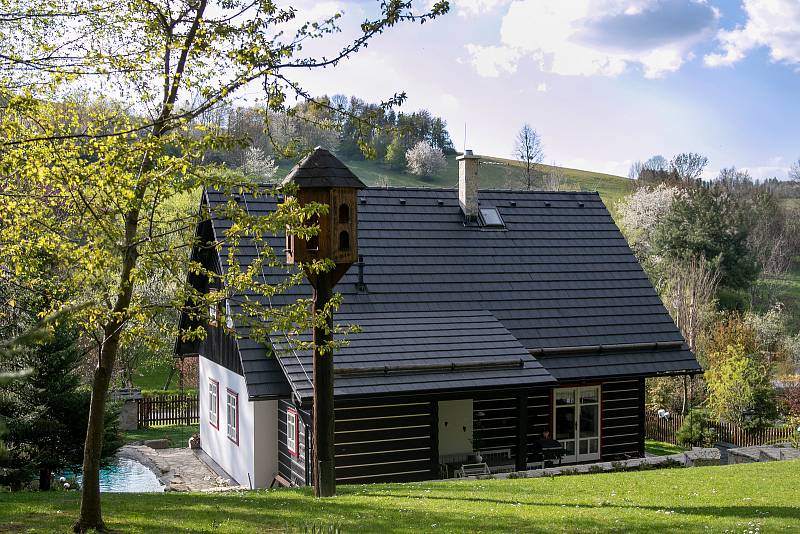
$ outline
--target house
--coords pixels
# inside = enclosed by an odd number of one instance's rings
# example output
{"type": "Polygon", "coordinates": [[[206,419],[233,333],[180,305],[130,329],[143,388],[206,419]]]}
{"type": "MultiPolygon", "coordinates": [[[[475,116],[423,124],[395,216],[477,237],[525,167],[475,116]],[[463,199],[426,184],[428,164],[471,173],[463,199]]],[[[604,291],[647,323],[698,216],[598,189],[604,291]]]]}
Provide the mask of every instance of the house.
{"type": "MultiPolygon", "coordinates": [[[[563,464],[644,456],[645,377],[699,373],[701,369],[597,193],[478,190],[480,158],[469,153],[459,157],[459,189],[405,188],[366,188],[358,192],[356,201],[359,259],[334,288],[345,297],[336,322],[359,324],[362,330],[335,354],[335,447],[337,484],[440,479],[477,452],[508,469],[523,469],[541,459],[543,438],[554,438],[563,448],[563,464]]],[[[209,336],[201,343],[176,343],[177,354],[199,354],[201,449],[241,484],[264,488],[275,480],[294,485],[309,485],[312,405],[311,354],[285,350],[285,341],[278,335],[267,346],[248,338],[247,329],[229,320],[227,324],[205,324],[209,336]]],[[[221,191],[205,190],[201,206],[212,214],[197,230],[207,242],[222,241],[231,222],[215,215],[214,208],[230,201],[221,191]]],[[[292,170],[323,169],[339,177],[353,174],[330,153],[319,148],[292,170]]],[[[226,267],[226,247],[196,248],[194,258],[219,272],[226,267]]],[[[266,213],[276,208],[276,197],[245,195],[236,199],[251,213],[266,213]]],[[[310,294],[310,286],[300,286],[288,294],[272,298],[277,305],[310,294]]],[[[280,235],[266,237],[280,255],[287,240],[280,235]]],[[[256,256],[255,244],[241,243],[239,255],[256,256]]],[[[239,304],[232,298],[225,306],[235,314],[239,304]]],[[[195,326],[183,315],[181,327],[195,326]]],[[[192,280],[200,290],[207,281],[192,280]]]]}

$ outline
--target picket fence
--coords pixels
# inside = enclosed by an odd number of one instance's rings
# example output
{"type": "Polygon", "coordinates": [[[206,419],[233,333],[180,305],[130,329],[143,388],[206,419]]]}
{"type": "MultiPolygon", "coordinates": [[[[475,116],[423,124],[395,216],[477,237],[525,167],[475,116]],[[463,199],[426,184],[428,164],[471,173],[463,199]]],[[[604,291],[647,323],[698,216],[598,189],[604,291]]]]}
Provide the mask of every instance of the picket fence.
{"type": "MultiPolygon", "coordinates": [[[[718,442],[727,443],[740,447],[773,444],[778,442],[787,441],[792,437],[794,429],[787,426],[767,428],[754,432],[750,432],[735,424],[724,422],[710,422],[709,427],[713,429],[718,442]]],[[[683,423],[684,417],[679,415],[672,415],[668,420],[654,415],[648,414],[645,421],[645,428],[646,438],[669,443],[677,444],[677,434],[683,423]]]]}
{"type": "Polygon", "coordinates": [[[199,405],[198,398],[194,396],[175,394],[177,395],[163,395],[136,399],[137,407],[137,420],[138,428],[148,428],[152,426],[173,425],[186,425],[199,424],[199,405]]]}

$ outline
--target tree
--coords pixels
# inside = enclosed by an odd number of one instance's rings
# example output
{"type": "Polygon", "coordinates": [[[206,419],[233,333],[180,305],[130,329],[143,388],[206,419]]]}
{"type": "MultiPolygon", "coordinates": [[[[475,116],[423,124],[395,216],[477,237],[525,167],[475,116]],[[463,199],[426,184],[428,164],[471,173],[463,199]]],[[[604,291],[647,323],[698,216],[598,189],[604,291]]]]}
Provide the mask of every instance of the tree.
{"type": "Polygon", "coordinates": [[[619,223],[629,243],[641,262],[647,266],[653,263],[652,242],[654,232],[656,228],[671,209],[676,199],[681,198],[684,194],[683,190],[673,186],[668,186],[662,183],[652,187],[648,186],[639,188],[619,202],[617,208],[620,215],[619,223]]]}
{"type": "Polygon", "coordinates": [[[543,189],[546,191],[559,191],[562,185],[566,184],[567,178],[563,168],[553,165],[552,165],[549,171],[544,175],[543,182],[543,189]]]}
{"type": "Polygon", "coordinates": [[[267,183],[272,179],[277,171],[278,167],[273,157],[266,155],[262,149],[255,147],[250,147],[245,151],[244,160],[241,170],[246,176],[251,177],[258,183],[267,183]]]}
{"type": "Polygon", "coordinates": [[[524,163],[526,172],[525,177],[525,183],[527,191],[532,189],[532,171],[535,165],[540,164],[544,157],[544,153],[541,136],[530,125],[526,123],[521,128],[517,134],[514,146],[514,157],[524,163]]]}
{"type": "MultiPolygon", "coordinates": [[[[26,272],[38,253],[54,258],[60,283],[76,290],[78,301],[89,303],[77,316],[82,328],[98,341],[83,460],[84,479],[76,531],[105,530],[100,504],[99,473],[105,426],[107,393],[120,347],[145,331],[141,327],[160,309],[182,307],[195,322],[207,318],[209,306],[250,292],[266,296],[285,290],[302,279],[298,273],[273,286],[255,276],[263,265],[281,266],[278,256],[268,247],[243,267],[236,258],[238,240],[283,232],[289,226],[303,240],[319,231],[310,221],[326,206],[288,201],[268,216],[253,215],[231,202],[224,213],[234,223],[224,239],[229,253],[225,274],[208,271],[188,258],[197,217],[169,212],[163,201],[211,185],[228,192],[246,190],[258,195],[285,193],[239,183],[241,179],[198,166],[206,150],[245,144],[243,139],[231,139],[193,121],[204,113],[226,103],[257,79],[264,88],[263,106],[272,112],[287,113],[287,95],[313,100],[293,76],[298,70],[330,68],[359,51],[378,35],[402,21],[428,21],[448,11],[448,2],[438,2],[422,15],[407,2],[392,0],[381,4],[379,16],[361,23],[361,33],[334,53],[321,58],[303,55],[309,41],[324,39],[338,30],[339,13],[322,23],[296,24],[294,7],[242,0],[124,1],[110,4],[99,0],[42,4],[28,0],[4,0],[5,14],[0,17],[0,174],[4,188],[0,201],[0,240],[10,272],[26,272]],[[138,290],[143,279],[158,274],[179,288],[168,301],[150,302],[138,290]],[[218,282],[222,289],[203,295],[185,283],[187,270],[218,282]],[[179,247],[169,239],[185,236],[179,247]]],[[[284,309],[271,309],[250,302],[241,312],[268,326],[257,337],[270,329],[304,331],[323,318],[309,318],[306,298],[284,309]]],[[[313,272],[331,268],[331,261],[318,261],[306,267],[313,272]]],[[[201,326],[180,334],[187,339],[201,337],[205,330],[201,326]]],[[[405,94],[392,96],[387,105],[403,102],[405,94]]]]}
{"type": "Polygon", "coordinates": [[[748,225],[741,205],[719,188],[689,188],[685,195],[675,200],[671,208],[654,228],[652,235],[653,253],[660,257],[681,260],[701,256],[711,263],[719,267],[721,275],[720,284],[730,289],[747,290],[758,275],[758,267],[747,245],[748,225]]]}
{"type": "Polygon", "coordinates": [[[788,175],[789,179],[796,182],[800,181],[800,159],[793,163],[789,171],[788,175]]]}
{"type": "Polygon", "coordinates": [[[664,156],[660,155],[654,155],[644,162],[643,169],[653,171],[669,171],[669,163],[664,156]]]}
{"type": "Polygon", "coordinates": [[[772,383],[776,357],[772,353],[777,347],[768,332],[760,332],[747,316],[731,313],[715,325],[704,342],[704,350],[707,357],[706,370],[704,374],[708,390],[707,405],[717,415],[752,431],[771,425],[778,415],[777,397],[772,383]]]}
{"type": "Polygon", "coordinates": [[[699,154],[691,152],[677,154],[672,159],[669,164],[670,169],[677,177],[681,181],[685,183],[692,183],[700,179],[703,171],[708,163],[708,158],[699,154]]]}
{"type": "MultiPolygon", "coordinates": [[[[720,277],[719,269],[707,261],[703,256],[691,258],[687,261],[675,261],[669,268],[670,275],[666,283],[666,287],[662,293],[665,304],[690,349],[697,354],[698,340],[711,323],[715,315],[715,296],[720,277]]],[[[681,379],[682,391],[681,414],[686,414],[693,396],[694,380],[685,375],[681,379]]]]}
{"type": "Polygon", "coordinates": [[[445,169],[447,164],[445,156],[441,148],[437,148],[421,140],[406,153],[406,157],[409,172],[416,175],[426,177],[432,176],[440,173],[445,169]]]}
{"type": "Polygon", "coordinates": [[[391,168],[396,169],[400,169],[407,165],[406,158],[405,159],[406,150],[401,135],[395,134],[394,138],[387,148],[385,157],[385,161],[389,166],[391,168]]]}
{"type": "MultiPolygon", "coordinates": [[[[0,398],[0,415],[9,421],[7,439],[9,446],[9,457],[6,467],[10,468],[16,477],[27,479],[27,470],[38,470],[39,490],[49,490],[53,472],[66,467],[73,467],[81,463],[83,452],[83,431],[86,427],[90,398],[89,391],[81,387],[81,380],[78,369],[83,362],[84,354],[77,345],[78,337],[77,329],[63,322],[56,326],[50,341],[26,347],[14,360],[17,368],[31,370],[30,374],[9,386],[0,398]]],[[[116,423],[116,413],[110,410],[106,417],[103,457],[111,455],[121,444],[116,423]]]]}

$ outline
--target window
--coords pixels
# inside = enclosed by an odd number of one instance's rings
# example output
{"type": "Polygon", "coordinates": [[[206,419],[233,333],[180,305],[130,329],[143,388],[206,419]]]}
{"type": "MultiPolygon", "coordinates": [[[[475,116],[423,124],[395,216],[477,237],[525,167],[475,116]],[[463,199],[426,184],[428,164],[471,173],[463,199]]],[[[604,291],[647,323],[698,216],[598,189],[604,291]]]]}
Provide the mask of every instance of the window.
{"type": "Polygon", "coordinates": [[[217,304],[212,302],[209,306],[209,324],[216,327],[218,315],[217,304]]]}
{"type": "Polygon", "coordinates": [[[483,225],[487,227],[504,228],[505,225],[499,213],[496,208],[480,208],[481,216],[483,221],[483,225]]]}
{"type": "Polygon", "coordinates": [[[239,431],[238,402],[238,394],[228,388],[227,393],[227,437],[237,445],[239,442],[239,431]]]}
{"type": "Polygon", "coordinates": [[[339,250],[346,251],[350,250],[349,232],[345,231],[341,231],[339,235],[339,250]]]}
{"type": "Polygon", "coordinates": [[[209,394],[208,398],[209,402],[209,420],[212,427],[218,430],[219,428],[219,383],[213,379],[209,379],[209,394]]]}
{"type": "Polygon", "coordinates": [[[338,212],[338,222],[341,224],[345,223],[349,223],[350,219],[350,209],[348,204],[344,203],[339,206],[338,212]]]}
{"type": "Polygon", "coordinates": [[[286,420],[287,426],[287,447],[290,454],[296,457],[299,455],[298,438],[299,433],[297,412],[292,408],[287,408],[286,420]]]}
{"type": "MultiPolygon", "coordinates": [[[[317,235],[310,236],[306,243],[306,250],[311,251],[319,251],[319,233],[316,234],[317,235]]],[[[308,227],[313,227],[317,228],[319,232],[321,231],[319,219],[317,215],[313,215],[309,221],[308,227]]]]}

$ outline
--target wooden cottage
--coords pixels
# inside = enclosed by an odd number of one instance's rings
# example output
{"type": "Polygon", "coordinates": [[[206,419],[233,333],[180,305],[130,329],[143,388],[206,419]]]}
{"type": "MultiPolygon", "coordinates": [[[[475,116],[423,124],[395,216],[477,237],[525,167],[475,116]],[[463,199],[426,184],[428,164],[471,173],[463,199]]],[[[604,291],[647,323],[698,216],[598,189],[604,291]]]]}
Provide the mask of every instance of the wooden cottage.
{"type": "MultiPolygon", "coordinates": [[[[345,297],[336,322],[359,324],[362,330],[335,354],[335,458],[337,483],[428,480],[454,475],[464,463],[486,463],[491,470],[518,470],[540,465],[554,441],[564,464],[644,456],[645,377],[697,373],[701,369],[597,193],[478,190],[480,159],[468,153],[460,157],[459,189],[369,188],[358,191],[346,224],[357,223],[359,261],[352,265],[335,288],[345,297]]],[[[311,354],[288,350],[280,335],[267,346],[252,341],[234,320],[229,329],[210,322],[204,343],[176,345],[178,353],[200,355],[201,445],[209,457],[241,484],[262,488],[276,481],[297,486],[310,484],[312,379],[311,354]]],[[[225,230],[231,223],[215,215],[215,208],[230,199],[217,190],[204,191],[201,204],[213,214],[197,231],[209,241],[222,243],[219,255],[213,247],[197,248],[195,258],[218,271],[226,266],[225,230]]],[[[318,148],[291,172],[322,168],[336,176],[353,176],[331,153],[318,148]]],[[[278,198],[247,195],[236,200],[254,214],[275,209],[278,198]]],[[[300,286],[290,294],[272,298],[275,305],[310,294],[309,286],[300,286]]],[[[266,236],[278,254],[294,245],[282,235],[266,236]]],[[[234,316],[240,305],[234,297],[226,305],[234,316]]],[[[256,256],[243,242],[239,255],[256,256]]],[[[181,326],[193,327],[184,315],[181,326]]]]}

